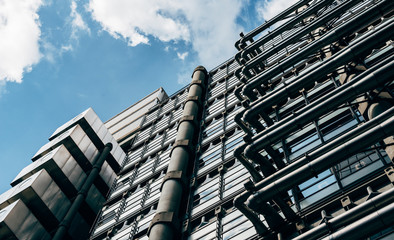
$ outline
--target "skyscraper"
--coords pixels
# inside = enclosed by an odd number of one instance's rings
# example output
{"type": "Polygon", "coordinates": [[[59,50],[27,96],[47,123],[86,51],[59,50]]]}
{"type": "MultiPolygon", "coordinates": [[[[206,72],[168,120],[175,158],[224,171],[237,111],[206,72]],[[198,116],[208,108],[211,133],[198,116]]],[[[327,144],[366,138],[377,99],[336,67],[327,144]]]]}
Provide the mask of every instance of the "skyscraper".
{"type": "Polygon", "coordinates": [[[90,108],[54,132],[49,141],[33,158],[35,162],[22,171],[13,182],[14,189],[0,196],[0,224],[0,236],[15,236],[19,238],[47,238],[55,236],[78,192],[107,143],[111,143],[113,147],[96,181],[75,216],[75,222],[67,229],[68,237],[83,238],[87,236],[87,230],[80,236],[76,228],[91,224],[90,239],[351,239],[392,239],[394,234],[393,145],[394,125],[393,92],[393,1],[357,0],[348,1],[328,0],[312,1],[302,0],[242,37],[235,44],[239,52],[232,58],[209,71],[200,66],[193,70],[191,84],[168,96],[161,88],[103,124],[90,108]],[[23,212],[29,231],[14,227],[21,221],[13,217],[15,212],[23,212]],[[28,194],[15,189],[30,188],[28,194]],[[55,190],[38,191],[48,186],[55,190]],[[44,214],[50,214],[51,220],[45,219],[44,214]],[[61,166],[73,163],[73,168],[61,166]]]}

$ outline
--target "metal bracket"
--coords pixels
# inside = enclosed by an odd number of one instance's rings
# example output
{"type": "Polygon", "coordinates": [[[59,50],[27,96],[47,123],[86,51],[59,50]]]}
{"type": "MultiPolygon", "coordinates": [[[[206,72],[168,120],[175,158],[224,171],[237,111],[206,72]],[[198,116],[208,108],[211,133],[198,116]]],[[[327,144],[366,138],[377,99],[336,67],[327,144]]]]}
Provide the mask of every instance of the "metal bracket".
{"type": "Polygon", "coordinates": [[[178,130],[178,129],[181,123],[185,121],[191,122],[195,127],[198,127],[198,123],[197,118],[193,115],[184,115],[186,116],[182,116],[179,121],[179,123],[177,127],[177,132],[178,130]]]}
{"type": "Polygon", "coordinates": [[[190,85],[190,86],[194,84],[202,85],[200,84],[202,84],[202,80],[192,80],[192,81],[190,85]]]}
{"type": "Polygon", "coordinates": [[[171,172],[167,172],[163,179],[160,187],[160,191],[161,191],[163,186],[166,181],[171,179],[180,181],[181,184],[183,189],[185,188],[187,180],[185,176],[182,171],[169,171],[171,172]]]}
{"type": "Polygon", "coordinates": [[[389,179],[391,183],[394,183],[394,169],[391,165],[391,167],[389,167],[384,170],[386,175],[389,179]]]}
{"type": "Polygon", "coordinates": [[[352,200],[351,200],[349,196],[346,196],[344,197],[340,200],[343,208],[347,211],[348,210],[349,210],[355,206],[355,205],[352,200]]]}
{"type": "Polygon", "coordinates": [[[184,106],[185,106],[187,102],[191,101],[195,102],[199,105],[201,105],[201,98],[198,97],[200,96],[188,96],[184,102],[184,106]]]}
{"type": "Polygon", "coordinates": [[[219,206],[215,208],[215,215],[218,216],[223,217],[225,214],[225,209],[221,206],[219,206]]]}
{"type": "Polygon", "coordinates": [[[178,229],[178,220],[175,215],[174,212],[159,212],[161,213],[156,213],[152,220],[150,225],[148,229],[147,235],[149,236],[151,228],[156,224],[159,223],[163,223],[168,224],[172,227],[173,227],[176,232],[178,229]]]}
{"type": "Polygon", "coordinates": [[[187,151],[191,151],[193,147],[192,142],[191,140],[186,139],[184,140],[179,140],[175,141],[175,142],[170,152],[170,158],[171,158],[173,150],[177,147],[182,147],[186,149],[187,151]]]}

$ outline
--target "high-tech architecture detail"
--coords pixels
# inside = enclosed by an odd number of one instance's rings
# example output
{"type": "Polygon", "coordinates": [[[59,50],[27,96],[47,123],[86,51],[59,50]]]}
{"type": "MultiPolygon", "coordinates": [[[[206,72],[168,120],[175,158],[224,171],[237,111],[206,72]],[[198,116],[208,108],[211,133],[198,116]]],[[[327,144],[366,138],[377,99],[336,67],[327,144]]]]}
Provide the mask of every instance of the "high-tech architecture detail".
{"type": "Polygon", "coordinates": [[[5,227],[0,229],[0,239],[52,239],[57,231],[66,227],[62,232],[63,238],[86,239],[89,235],[89,230],[99,212],[108,192],[125,157],[125,153],[92,109],[88,109],[56,130],[53,135],[49,138],[50,142],[43,146],[32,158],[33,162],[21,171],[11,184],[12,188],[0,196],[0,225],[5,227]],[[111,146],[103,157],[106,161],[97,166],[97,162],[104,153],[106,148],[104,143],[111,146]],[[76,208],[73,214],[68,214],[77,201],[81,207],[76,208]],[[91,177],[96,170],[95,178],[91,177]],[[90,185],[86,185],[90,180],[90,185]]]}
{"type": "Polygon", "coordinates": [[[393,144],[394,124],[393,91],[394,68],[393,39],[394,22],[392,17],[394,2],[390,1],[301,1],[250,33],[242,36],[236,45],[239,51],[235,58],[240,65],[235,74],[243,84],[236,90],[236,95],[244,108],[234,117],[245,134],[245,142],[235,150],[235,156],[251,174],[252,178],[245,186],[245,191],[235,198],[234,204],[253,224],[260,237],[286,239],[318,239],[324,237],[328,239],[359,239],[366,238],[377,239],[384,235],[388,239],[393,238],[394,211],[393,168],[393,144]],[[279,26],[256,40],[258,34],[274,25],[279,26]]]}
{"type": "Polygon", "coordinates": [[[240,38],[235,44],[239,53],[210,71],[201,66],[191,72],[191,83],[169,97],[161,87],[103,124],[90,108],[59,128],[33,158],[33,163],[22,170],[11,184],[13,188],[0,196],[0,239],[78,239],[107,240],[158,239],[281,239],[394,239],[394,92],[393,88],[394,72],[394,0],[302,0],[240,38]],[[24,228],[15,227],[23,222],[24,228]]]}

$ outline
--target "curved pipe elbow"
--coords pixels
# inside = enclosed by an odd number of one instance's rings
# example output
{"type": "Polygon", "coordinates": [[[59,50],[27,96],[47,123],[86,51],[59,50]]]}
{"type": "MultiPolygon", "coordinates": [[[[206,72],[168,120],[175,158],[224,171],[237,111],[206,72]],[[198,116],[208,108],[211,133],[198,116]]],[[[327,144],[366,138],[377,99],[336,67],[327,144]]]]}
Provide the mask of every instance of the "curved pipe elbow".
{"type": "Polygon", "coordinates": [[[239,53],[236,53],[234,57],[238,64],[241,65],[242,65],[242,61],[241,52],[237,52],[239,53]]]}
{"type": "Polygon", "coordinates": [[[241,53],[241,58],[243,59],[247,59],[247,54],[250,52],[249,49],[243,49],[243,51],[241,53]]]}
{"type": "Polygon", "coordinates": [[[242,119],[243,117],[244,122],[250,122],[253,118],[255,115],[255,111],[251,110],[254,108],[252,108],[247,110],[244,113],[242,119]]]}
{"type": "Polygon", "coordinates": [[[235,197],[233,201],[233,203],[234,207],[239,208],[243,203],[242,198],[241,200],[241,195],[239,195],[235,197]]]}
{"type": "Polygon", "coordinates": [[[241,48],[241,44],[240,43],[242,39],[242,36],[240,39],[236,41],[234,45],[235,47],[238,51],[243,50],[241,48]]]}
{"type": "Polygon", "coordinates": [[[254,147],[255,148],[253,144],[251,144],[247,146],[244,150],[244,154],[247,158],[252,159],[255,153],[254,147]]]}
{"type": "Polygon", "coordinates": [[[255,193],[248,197],[246,201],[245,200],[245,204],[247,207],[252,209],[251,206],[256,206],[261,204],[261,200],[260,202],[258,198],[258,193],[259,192],[255,193]]]}
{"type": "Polygon", "coordinates": [[[243,152],[246,146],[246,144],[241,144],[243,145],[237,146],[234,150],[234,157],[238,159],[242,156],[241,155],[243,152]]]}

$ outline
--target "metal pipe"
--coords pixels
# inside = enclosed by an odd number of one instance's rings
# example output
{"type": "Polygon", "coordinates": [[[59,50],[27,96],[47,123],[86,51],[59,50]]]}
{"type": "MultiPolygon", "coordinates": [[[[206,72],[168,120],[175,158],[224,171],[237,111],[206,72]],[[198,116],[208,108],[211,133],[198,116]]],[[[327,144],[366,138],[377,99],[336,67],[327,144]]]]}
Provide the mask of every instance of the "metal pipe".
{"type": "Polygon", "coordinates": [[[342,227],[350,224],[368,215],[389,204],[394,201],[394,187],[375,197],[368,200],[346,212],[332,219],[328,220],[328,222],[324,224],[317,226],[303,234],[293,239],[295,240],[311,240],[320,238],[331,231],[334,231],[342,227]]]}
{"type": "MultiPolygon", "coordinates": [[[[318,68],[310,74],[306,74],[298,80],[296,80],[291,84],[279,90],[263,100],[249,109],[240,113],[244,112],[243,119],[246,123],[250,118],[254,118],[258,115],[260,111],[265,111],[268,107],[273,106],[278,104],[278,102],[282,101],[290,95],[302,88],[305,82],[309,82],[314,80],[314,73],[315,75],[319,74],[319,69],[321,72],[325,71],[321,68],[318,68]]],[[[355,79],[357,81],[370,72],[380,68],[391,61],[394,60],[394,56],[390,56],[366,71],[358,75],[355,79]]],[[[305,111],[317,104],[318,104],[333,96],[338,93],[338,89],[329,93],[323,98],[318,99],[314,103],[309,105],[301,110],[305,111]]],[[[276,128],[280,127],[282,123],[289,121],[287,120],[294,117],[293,115],[282,120],[272,128],[272,127],[265,130],[264,135],[276,128]]],[[[237,120],[241,123],[242,119],[238,116],[239,120],[237,120]]],[[[244,131],[250,136],[250,130],[248,132],[244,131]]],[[[339,88],[343,89],[344,85],[339,88]]],[[[244,122],[244,126],[247,126],[244,122]]],[[[260,135],[264,134],[259,133],[260,135]]],[[[394,23],[393,26],[394,29],[394,23]]]]}
{"type": "MultiPolygon", "coordinates": [[[[265,216],[267,223],[272,229],[278,229],[283,225],[284,221],[280,216],[269,204],[265,203],[263,208],[253,209],[253,210],[262,214],[265,216]]],[[[250,162],[242,156],[243,149],[246,145],[245,144],[238,147],[234,150],[234,154],[236,157],[250,173],[254,182],[258,182],[264,179],[263,178],[250,162]]],[[[253,223],[256,229],[265,233],[266,230],[260,226],[262,224],[258,217],[254,214],[252,210],[244,205],[238,197],[234,201],[234,205],[253,223]]],[[[296,218],[296,216],[289,206],[284,203],[279,197],[274,199],[274,202],[279,206],[286,217],[287,218],[292,220],[296,218]]],[[[275,172],[275,170],[271,164],[264,159],[261,159],[260,165],[265,177],[269,176],[275,172]],[[266,170],[266,168],[270,170],[266,170]]],[[[246,200],[245,196],[243,200],[246,200]]]]}
{"type": "Polygon", "coordinates": [[[392,11],[394,5],[394,1],[384,1],[364,12],[350,21],[337,28],[330,32],[324,35],[320,38],[316,40],[305,48],[298,52],[293,55],[275,67],[271,68],[266,71],[260,73],[254,77],[244,86],[242,91],[242,95],[253,101],[257,99],[252,90],[254,88],[259,85],[268,83],[267,81],[286,70],[307,57],[311,54],[317,51],[324,46],[333,42],[336,40],[353,33],[358,30],[360,25],[362,26],[374,21],[392,11]]]}
{"type": "Polygon", "coordinates": [[[263,178],[260,174],[248,160],[243,156],[241,154],[246,146],[248,145],[244,144],[235,149],[234,151],[234,155],[248,171],[250,174],[254,182],[258,182],[262,180],[263,180],[263,178]]]}
{"type": "Polygon", "coordinates": [[[93,161],[93,166],[82,187],[79,191],[76,197],[68,211],[63,219],[60,223],[58,228],[52,240],[63,240],[66,235],[71,224],[81,205],[84,201],[86,197],[89,190],[93,184],[93,183],[98,176],[100,172],[102,166],[108,155],[112,149],[113,145],[111,143],[107,143],[104,148],[102,152],[97,155],[93,161]]]}
{"type": "Polygon", "coordinates": [[[322,240],[346,239],[362,239],[370,236],[376,233],[385,229],[393,226],[394,222],[394,203],[389,204],[391,205],[386,206],[381,209],[379,209],[365,217],[359,220],[354,222],[349,225],[326,237],[322,240]]]}
{"type": "Polygon", "coordinates": [[[197,119],[202,109],[201,102],[204,92],[203,93],[208,77],[208,73],[204,67],[200,66],[194,70],[192,77],[192,82],[189,88],[188,98],[185,104],[182,117],[179,124],[175,143],[172,149],[170,160],[167,171],[162,184],[161,193],[157,208],[156,213],[152,220],[148,231],[149,239],[175,239],[179,236],[181,223],[179,214],[182,197],[188,182],[186,174],[191,155],[194,150],[193,145],[193,141],[198,130],[199,125],[197,119]]]}
{"type": "MultiPolygon", "coordinates": [[[[270,185],[279,179],[284,177],[295,171],[300,168],[312,161],[332,150],[338,147],[355,138],[364,132],[369,130],[385,121],[394,115],[394,107],[391,108],[375,118],[348,132],[342,135],[330,142],[289,165],[286,167],[278,171],[274,174],[264,179],[256,184],[255,185],[254,189],[258,190],[266,186],[270,185]]],[[[251,192],[245,191],[236,198],[239,202],[244,199],[246,200],[251,194],[251,192]]],[[[241,151],[237,154],[239,155],[242,153],[241,151]]],[[[237,157],[236,152],[233,154],[237,157]]]]}
{"type": "Polygon", "coordinates": [[[287,190],[292,187],[300,184],[322,172],[356,153],[362,149],[364,149],[381,140],[394,134],[394,115],[392,117],[375,127],[361,134],[355,138],[347,142],[328,152],[298,169],[279,179],[274,181],[270,184],[263,187],[248,198],[246,205],[251,206],[266,202],[282,192],[287,190]]]}
{"type": "Polygon", "coordinates": [[[389,58],[390,62],[383,65],[375,66],[362,73],[351,81],[339,87],[330,93],[323,99],[309,104],[301,114],[294,114],[296,115],[284,119],[272,127],[261,132],[252,138],[252,142],[249,146],[245,148],[244,155],[247,157],[252,156],[255,152],[280,140],[283,136],[301,128],[307,123],[310,122],[323,114],[335,109],[339,105],[347,101],[355,99],[359,94],[364,93],[381,85],[390,80],[394,77],[394,60],[389,58]]]}
{"type": "Polygon", "coordinates": [[[279,21],[284,19],[286,16],[295,11],[299,8],[311,1],[309,0],[301,0],[274,17],[246,34],[237,41],[236,40],[235,46],[238,50],[242,50],[245,46],[246,42],[252,39],[257,35],[263,31],[267,29],[279,21]]]}
{"type": "Polygon", "coordinates": [[[242,55],[242,58],[246,57],[246,53],[247,54],[251,52],[256,48],[264,44],[287,30],[291,29],[294,25],[298,23],[305,18],[306,18],[311,15],[312,15],[320,9],[332,3],[334,1],[332,0],[322,0],[315,4],[316,5],[311,6],[303,11],[298,15],[293,18],[270,33],[255,41],[250,45],[243,49],[242,55]]]}
{"type": "Polygon", "coordinates": [[[256,64],[262,64],[260,63],[278,52],[289,45],[299,41],[299,39],[306,35],[312,31],[326,24],[333,18],[342,14],[351,8],[363,0],[354,0],[352,1],[348,1],[340,5],[328,13],[317,19],[310,24],[302,28],[302,29],[295,33],[290,37],[281,41],[281,42],[260,54],[257,58],[253,58],[252,62],[248,63],[243,69],[243,74],[247,77],[251,77],[249,69],[253,68],[256,64]]]}
{"type": "Polygon", "coordinates": [[[244,203],[250,195],[248,191],[247,194],[242,196],[239,196],[235,197],[233,202],[235,207],[240,211],[251,221],[255,228],[257,233],[260,235],[264,235],[268,233],[269,232],[267,227],[263,224],[258,215],[245,205],[244,203]]]}

